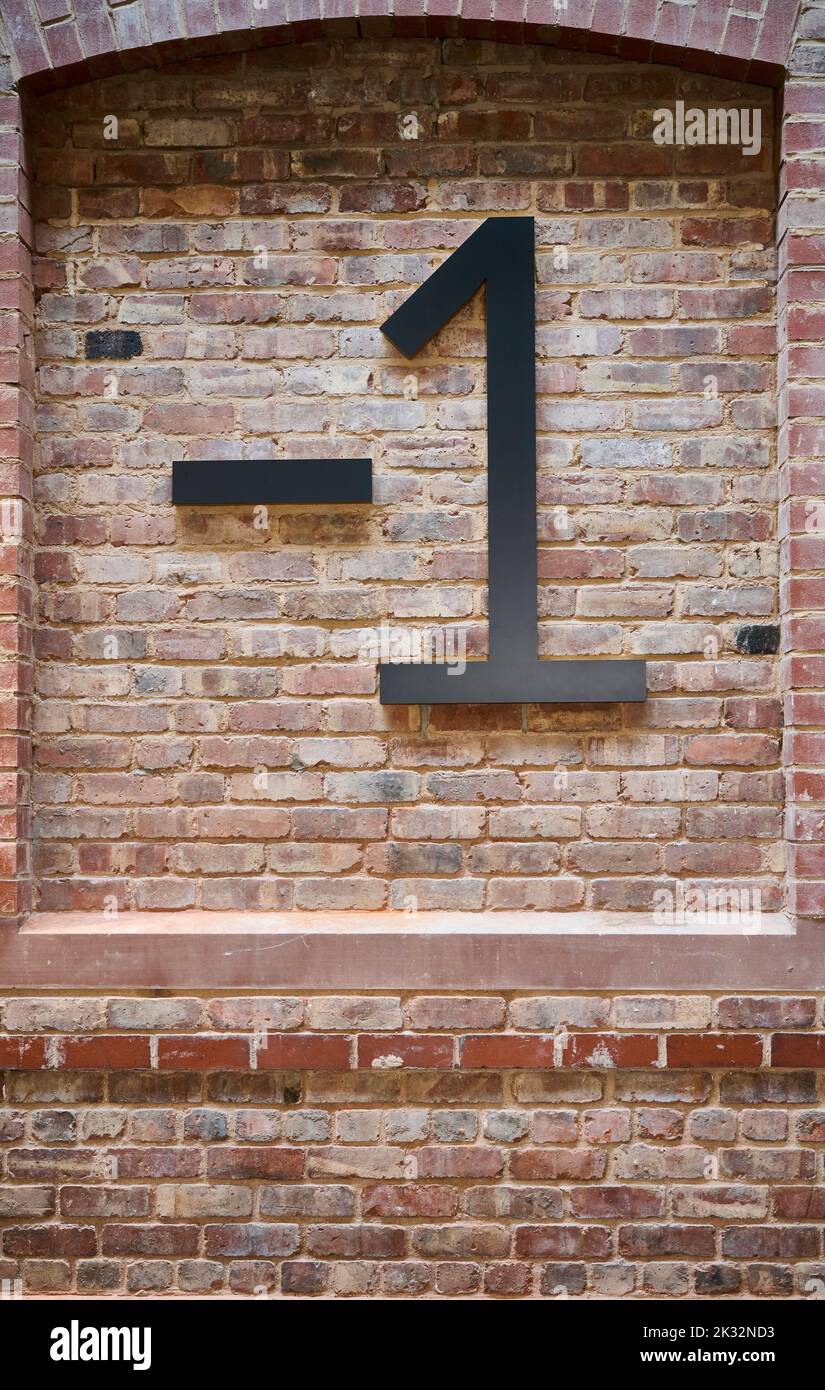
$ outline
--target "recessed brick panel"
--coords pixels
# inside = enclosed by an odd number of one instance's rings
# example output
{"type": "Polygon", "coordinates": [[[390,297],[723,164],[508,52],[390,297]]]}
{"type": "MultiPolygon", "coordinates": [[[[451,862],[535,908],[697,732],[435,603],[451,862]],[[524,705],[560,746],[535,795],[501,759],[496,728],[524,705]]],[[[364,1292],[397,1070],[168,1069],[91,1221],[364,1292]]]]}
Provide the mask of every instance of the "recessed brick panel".
{"type": "Polygon", "coordinates": [[[766,90],[605,57],[463,40],[407,39],[287,45],[97,82],[35,103],[30,114],[38,225],[37,720],[34,787],[37,900],[44,909],[269,909],[650,910],[659,886],[759,892],[765,911],[781,907],[780,711],[774,643],[741,636],[776,632],[776,500],[774,456],[772,99],[766,90]],[[485,340],[480,296],[409,363],[382,338],[378,325],[487,216],[529,213],[536,218],[540,654],[546,657],[646,656],[650,698],[640,706],[381,707],[375,671],[384,622],[396,643],[448,632],[475,658],[486,654],[485,340]],[[173,458],[365,456],[373,458],[375,504],[342,508],[171,508],[173,458]],[[651,104],[737,102],[762,110],[763,150],[749,159],[738,147],[670,147],[653,143],[651,104]]]}

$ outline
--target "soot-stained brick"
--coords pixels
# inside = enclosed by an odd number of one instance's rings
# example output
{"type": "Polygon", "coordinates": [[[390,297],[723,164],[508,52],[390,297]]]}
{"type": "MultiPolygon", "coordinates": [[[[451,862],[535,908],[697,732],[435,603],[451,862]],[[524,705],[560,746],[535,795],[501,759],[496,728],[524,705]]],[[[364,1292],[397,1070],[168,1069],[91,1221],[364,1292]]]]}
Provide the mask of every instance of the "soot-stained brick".
{"type": "Polygon", "coordinates": [[[741,628],[736,632],[735,643],[738,650],[744,654],[755,655],[775,654],[779,650],[780,634],[780,627],[776,625],[750,625],[741,628]]]}
{"type": "Polygon", "coordinates": [[[92,330],[85,335],[85,354],[87,359],[114,359],[119,360],[128,359],[142,354],[142,340],[139,332],[132,330],[92,330]]]}

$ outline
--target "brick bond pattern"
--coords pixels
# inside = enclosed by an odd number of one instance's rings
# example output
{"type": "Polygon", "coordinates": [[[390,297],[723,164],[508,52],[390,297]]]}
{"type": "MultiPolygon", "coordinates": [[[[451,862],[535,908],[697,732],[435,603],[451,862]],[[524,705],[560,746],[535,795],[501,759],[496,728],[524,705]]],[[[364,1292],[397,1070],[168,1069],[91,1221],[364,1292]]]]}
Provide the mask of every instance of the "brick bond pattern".
{"type": "Polygon", "coordinates": [[[21,1278],[29,1291],[235,1293],[239,1295],[532,1296],[814,1296],[823,1279],[821,1172],[825,1117],[819,1072],[825,1058],[820,1002],[811,996],[374,996],[6,999],[0,1055],[6,1102],[0,1123],[0,1277],[21,1278]]]}
{"type": "MultiPolygon", "coordinates": [[[[166,999],[10,999],[4,1004],[0,1278],[22,1276],[30,1288],[308,1292],[541,1296],[613,1293],[815,1296],[825,1281],[821,1244],[821,1000],[801,998],[524,998],[330,1002],[328,995],[286,1003],[166,999]],[[305,1040],[289,1053],[283,1039],[326,1037],[323,1063],[305,1040]],[[420,1068],[401,1039],[424,1037],[420,1068]],[[402,1067],[371,1065],[387,1055],[402,1057],[402,1067]]],[[[23,157],[18,81],[25,75],[41,89],[209,53],[284,42],[369,36],[556,42],[584,52],[668,63],[737,80],[784,83],[778,245],[780,539],[791,906],[814,917],[823,911],[822,834],[822,540],[805,525],[822,489],[821,381],[823,182],[823,8],[777,0],[728,8],[714,0],[571,0],[562,29],[547,4],[397,0],[392,18],[383,2],[270,5],[266,20],[247,4],[139,0],[112,8],[56,0],[48,5],[0,5],[7,54],[0,104],[0,369],[3,375],[0,469],[3,495],[24,501],[25,534],[4,547],[3,700],[3,912],[11,924],[30,903],[28,785],[33,596],[30,516],[34,385],[31,192],[16,170],[23,157]]]]}
{"type": "Polygon", "coordinates": [[[647,908],[662,885],[760,891],[765,909],[782,906],[778,658],[742,654],[742,626],[776,622],[771,93],[703,77],[541,48],[430,40],[293,46],[213,59],[172,72],[110,79],[36,101],[31,112],[38,284],[37,636],[34,866],[42,908],[265,908],[647,908]],[[380,708],[375,659],[361,653],[368,627],[452,629],[475,655],[485,651],[486,524],[483,305],[477,300],[411,365],[383,341],[377,325],[486,215],[520,210],[537,216],[540,650],[546,656],[648,655],[651,698],[645,706],[380,708]],[[170,457],[364,455],[373,455],[377,506],[342,511],[172,510],[170,457]],[[755,158],[734,147],[665,148],[651,142],[651,102],[732,100],[761,106],[764,146],[755,158]],[[138,333],[142,354],[128,362],[84,360],[84,335],[126,328],[138,333]],[[104,138],[106,113],[119,119],[117,141],[104,138]]]}

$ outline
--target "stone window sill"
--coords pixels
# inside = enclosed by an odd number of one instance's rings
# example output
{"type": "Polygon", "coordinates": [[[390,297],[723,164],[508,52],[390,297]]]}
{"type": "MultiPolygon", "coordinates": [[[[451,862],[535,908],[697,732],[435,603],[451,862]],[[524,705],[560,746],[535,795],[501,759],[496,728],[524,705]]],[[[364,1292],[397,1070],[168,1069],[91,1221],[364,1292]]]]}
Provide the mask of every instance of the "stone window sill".
{"type": "Polygon", "coordinates": [[[54,988],[269,989],[282,987],[339,990],[379,988],[438,989],[727,989],[734,979],[739,989],[825,989],[825,935],[820,924],[806,920],[795,924],[780,914],[764,914],[758,926],[719,922],[657,926],[649,913],[469,913],[423,912],[411,917],[400,912],[244,913],[185,911],[174,913],[125,913],[110,921],[100,913],[33,913],[20,928],[0,933],[0,987],[54,988]]]}

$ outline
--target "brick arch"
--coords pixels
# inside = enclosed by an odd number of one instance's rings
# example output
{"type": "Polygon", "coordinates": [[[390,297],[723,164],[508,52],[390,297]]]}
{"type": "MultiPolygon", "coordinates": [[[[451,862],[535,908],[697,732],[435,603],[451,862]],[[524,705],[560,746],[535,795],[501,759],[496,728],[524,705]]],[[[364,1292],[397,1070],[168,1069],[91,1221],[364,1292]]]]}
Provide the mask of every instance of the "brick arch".
{"type": "Polygon", "coordinates": [[[670,0],[257,0],[202,0],[136,0],[110,8],[106,0],[0,0],[0,11],[15,79],[35,88],[46,88],[145,66],[246,47],[304,41],[334,34],[465,37],[514,42],[538,42],[630,59],[669,63],[726,77],[778,84],[785,68],[799,0],[696,0],[693,4],[670,0]]]}

